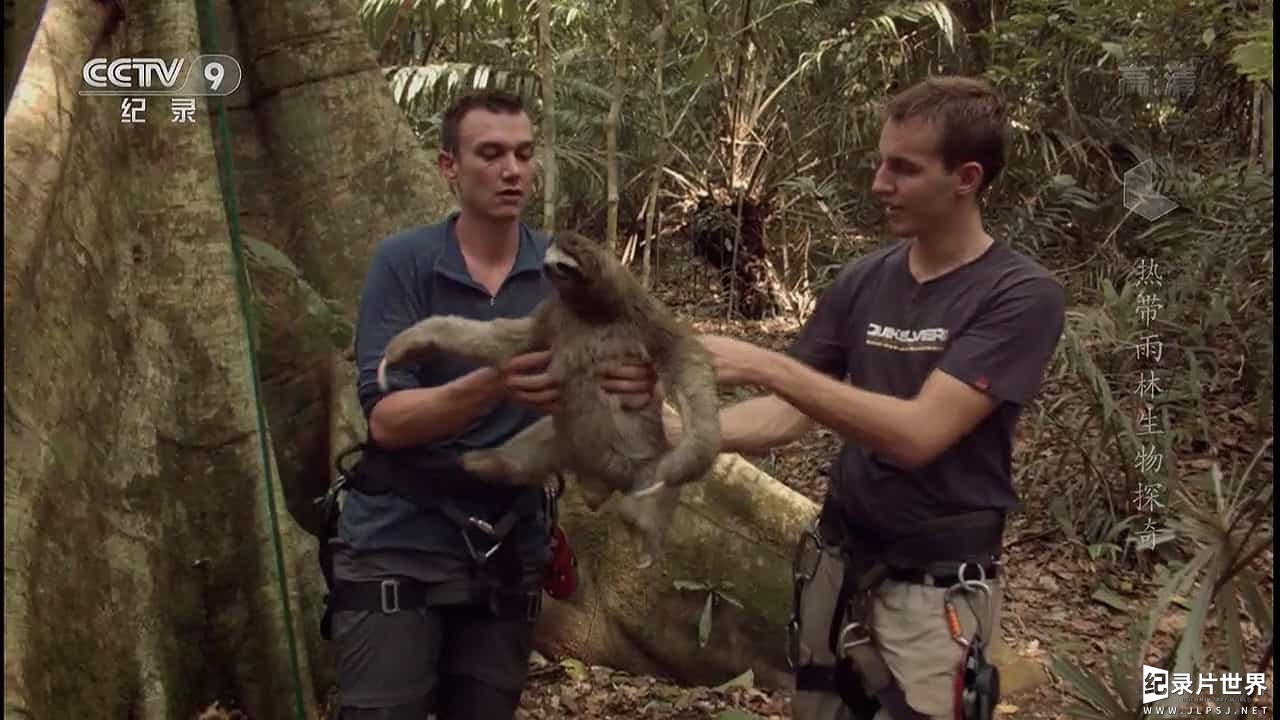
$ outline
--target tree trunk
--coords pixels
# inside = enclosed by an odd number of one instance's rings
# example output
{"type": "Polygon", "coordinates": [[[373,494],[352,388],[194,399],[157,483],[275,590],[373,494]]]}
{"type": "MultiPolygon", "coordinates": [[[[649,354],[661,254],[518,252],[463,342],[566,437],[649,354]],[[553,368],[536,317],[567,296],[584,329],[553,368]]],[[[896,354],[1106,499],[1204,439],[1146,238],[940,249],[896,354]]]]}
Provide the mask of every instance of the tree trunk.
{"type": "Polygon", "coordinates": [[[26,0],[19,2],[12,0],[5,0],[4,55],[4,106],[6,110],[18,77],[34,38],[34,34],[43,10],[44,3],[36,0],[26,0]]]}
{"type": "Polygon", "coordinates": [[[372,243],[393,231],[437,217],[448,196],[392,101],[354,12],[346,3],[250,2],[215,4],[219,46],[201,50],[195,1],[131,3],[124,21],[108,33],[103,15],[71,0],[50,0],[5,117],[5,337],[11,352],[5,365],[5,639],[6,717],[188,717],[213,698],[237,698],[253,717],[293,718],[298,699],[310,718],[332,665],[315,631],[321,587],[311,539],[285,513],[328,481],[300,462],[329,446],[327,428],[312,427],[333,394],[353,405],[351,368],[337,357],[350,335],[338,316],[350,316],[372,243]],[[262,384],[272,425],[268,453],[259,442],[247,336],[239,305],[209,102],[201,98],[195,124],[172,124],[165,98],[149,97],[145,124],[122,125],[119,98],[77,96],[80,67],[90,57],[186,57],[222,51],[239,59],[246,80],[228,101],[239,223],[248,237],[256,289],[262,384]],[[301,682],[296,690],[263,478],[270,469],[301,682]]]}

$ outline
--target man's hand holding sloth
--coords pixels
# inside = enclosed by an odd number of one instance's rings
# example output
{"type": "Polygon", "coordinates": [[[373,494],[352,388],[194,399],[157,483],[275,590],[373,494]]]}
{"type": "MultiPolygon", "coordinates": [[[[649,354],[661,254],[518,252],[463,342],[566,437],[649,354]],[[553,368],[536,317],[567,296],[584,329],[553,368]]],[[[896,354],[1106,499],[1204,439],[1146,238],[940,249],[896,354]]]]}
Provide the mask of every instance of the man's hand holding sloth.
{"type": "MultiPolygon", "coordinates": [[[[550,350],[522,354],[511,359],[498,373],[501,378],[501,386],[509,397],[518,402],[533,407],[546,414],[553,412],[560,398],[559,381],[547,371],[551,356],[550,350]]],[[[600,367],[599,374],[601,389],[608,393],[619,395],[624,406],[635,409],[644,408],[658,396],[655,390],[656,377],[652,367],[646,363],[633,362],[611,364],[600,367]]]]}

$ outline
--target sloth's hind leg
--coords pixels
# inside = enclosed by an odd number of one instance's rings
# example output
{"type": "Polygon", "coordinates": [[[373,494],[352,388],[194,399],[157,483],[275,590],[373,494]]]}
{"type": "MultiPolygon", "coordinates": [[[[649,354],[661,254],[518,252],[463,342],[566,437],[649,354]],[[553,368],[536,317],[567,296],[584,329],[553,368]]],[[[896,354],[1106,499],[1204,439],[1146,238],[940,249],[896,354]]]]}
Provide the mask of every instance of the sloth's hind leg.
{"type": "Polygon", "coordinates": [[[680,492],[679,487],[661,486],[648,493],[642,495],[632,494],[622,495],[619,501],[618,510],[624,524],[632,533],[640,543],[642,553],[636,566],[641,569],[647,568],[663,555],[663,546],[666,533],[670,525],[679,502],[680,492]]]}
{"type": "Polygon", "coordinates": [[[714,372],[706,351],[695,338],[684,338],[673,348],[659,368],[659,376],[664,386],[672,396],[683,426],[681,441],[662,458],[657,471],[657,481],[675,487],[704,478],[719,454],[721,446],[721,430],[719,422],[719,403],[714,372]]]}
{"type": "Polygon", "coordinates": [[[463,454],[461,460],[464,469],[480,478],[506,484],[519,485],[542,485],[559,465],[555,428],[551,417],[544,417],[500,446],[490,449],[470,451],[463,454]]]}
{"type": "Polygon", "coordinates": [[[586,506],[592,513],[597,512],[614,493],[614,488],[594,477],[584,475],[578,477],[578,486],[586,506]]]}

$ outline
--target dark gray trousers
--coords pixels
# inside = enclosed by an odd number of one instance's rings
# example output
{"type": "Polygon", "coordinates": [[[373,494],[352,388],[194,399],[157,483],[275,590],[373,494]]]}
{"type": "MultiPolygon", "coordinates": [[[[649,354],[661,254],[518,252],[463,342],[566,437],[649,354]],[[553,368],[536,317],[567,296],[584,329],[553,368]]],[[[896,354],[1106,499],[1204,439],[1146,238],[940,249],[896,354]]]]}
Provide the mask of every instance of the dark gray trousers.
{"type": "Polygon", "coordinates": [[[338,720],[428,720],[434,710],[437,720],[508,720],[514,716],[527,675],[535,622],[494,618],[486,607],[448,606],[435,608],[403,610],[395,613],[340,611],[333,615],[333,637],[337,659],[340,711],[338,720]]]}

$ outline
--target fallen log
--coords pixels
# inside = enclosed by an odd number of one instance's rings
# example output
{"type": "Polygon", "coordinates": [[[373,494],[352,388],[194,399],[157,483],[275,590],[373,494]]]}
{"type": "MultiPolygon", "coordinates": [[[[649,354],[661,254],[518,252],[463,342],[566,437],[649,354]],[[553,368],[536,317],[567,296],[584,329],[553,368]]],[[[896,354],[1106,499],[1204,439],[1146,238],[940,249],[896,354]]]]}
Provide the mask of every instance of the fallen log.
{"type": "Polygon", "coordinates": [[[579,592],[565,602],[547,601],[537,637],[537,648],[546,655],[569,655],[589,663],[671,678],[687,684],[719,684],[750,669],[763,685],[786,685],[785,628],[791,609],[790,549],[818,509],[811,500],[767,476],[738,455],[722,455],[707,481],[687,486],[666,541],[666,558],[643,570],[637,569],[638,546],[614,518],[611,501],[596,514],[586,509],[571,480],[561,505],[561,521],[578,556],[579,592]]]}

